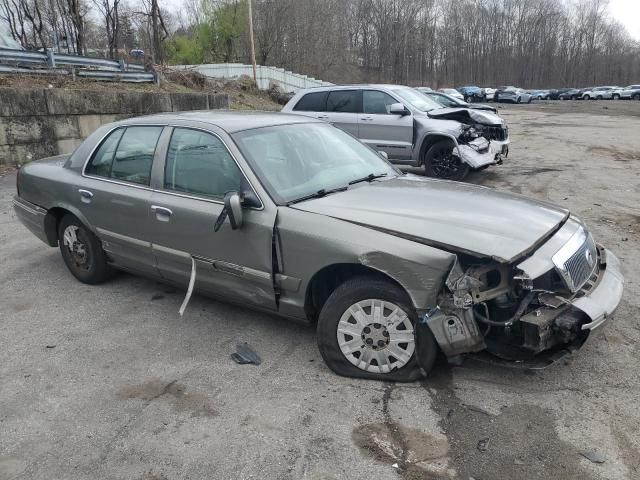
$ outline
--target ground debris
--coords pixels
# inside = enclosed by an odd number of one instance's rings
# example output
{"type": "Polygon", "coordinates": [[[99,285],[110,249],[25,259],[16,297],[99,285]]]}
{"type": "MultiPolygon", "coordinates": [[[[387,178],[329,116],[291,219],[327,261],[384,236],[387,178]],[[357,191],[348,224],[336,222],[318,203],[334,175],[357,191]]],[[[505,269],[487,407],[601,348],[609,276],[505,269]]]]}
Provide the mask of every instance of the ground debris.
{"type": "Polygon", "coordinates": [[[477,446],[478,450],[482,451],[486,451],[487,450],[489,446],[490,440],[488,437],[486,437],[479,440],[477,446]]]}
{"type": "Polygon", "coordinates": [[[261,365],[261,359],[255,351],[246,343],[236,345],[236,352],[232,353],[231,356],[232,360],[239,364],[250,364],[261,365]]]}
{"type": "Polygon", "coordinates": [[[602,464],[606,462],[606,458],[604,454],[594,451],[584,451],[580,452],[580,456],[581,455],[589,460],[593,463],[600,464],[602,464]]]}

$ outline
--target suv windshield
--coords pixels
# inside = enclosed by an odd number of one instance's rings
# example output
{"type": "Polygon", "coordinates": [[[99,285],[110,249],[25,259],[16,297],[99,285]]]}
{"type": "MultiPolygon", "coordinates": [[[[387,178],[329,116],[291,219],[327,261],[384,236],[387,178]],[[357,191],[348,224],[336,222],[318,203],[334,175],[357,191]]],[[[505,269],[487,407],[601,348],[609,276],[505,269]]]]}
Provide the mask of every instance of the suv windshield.
{"type": "Polygon", "coordinates": [[[381,175],[386,178],[398,176],[400,172],[369,148],[348,134],[330,125],[322,123],[283,125],[242,131],[233,135],[235,142],[274,200],[280,204],[290,203],[312,195],[322,196],[336,189],[343,189],[349,187],[350,182],[376,178],[381,175]]]}
{"type": "Polygon", "coordinates": [[[442,105],[428,97],[424,94],[412,88],[400,88],[398,89],[392,89],[391,91],[408,103],[414,108],[420,111],[427,112],[436,109],[442,108],[442,105]]]}

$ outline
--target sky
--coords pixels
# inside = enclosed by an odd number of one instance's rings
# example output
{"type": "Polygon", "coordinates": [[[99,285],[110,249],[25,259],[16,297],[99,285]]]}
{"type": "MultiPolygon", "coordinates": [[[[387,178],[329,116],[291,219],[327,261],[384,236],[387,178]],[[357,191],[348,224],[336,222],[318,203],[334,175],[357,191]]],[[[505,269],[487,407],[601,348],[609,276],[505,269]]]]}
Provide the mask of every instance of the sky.
{"type": "Polygon", "coordinates": [[[609,11],[611,16],[625,26],[629,32],[636,40],[640,40],[640,0],[610,0],[609,5],[609,11]]]}

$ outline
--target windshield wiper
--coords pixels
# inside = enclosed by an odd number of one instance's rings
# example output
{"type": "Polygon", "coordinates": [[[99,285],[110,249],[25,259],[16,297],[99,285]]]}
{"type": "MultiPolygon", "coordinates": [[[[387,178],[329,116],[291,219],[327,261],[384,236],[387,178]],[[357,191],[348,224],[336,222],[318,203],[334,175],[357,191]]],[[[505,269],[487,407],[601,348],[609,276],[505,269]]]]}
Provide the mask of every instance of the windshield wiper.
{"type": "Polygon", "coordinates": [[[327,195],[338,192],[345,191],[349,188],[346,186],[336,188],[327,190],[328,189],[321,189],[311,194],[289,201],[287,205],[298,203],[307,200],[317,198],[321,198],[327,195]]]}
{"type": "Polygon", "coordinates": [[[370,182],[378,178],[386,177],[387,173],[374,174],[372,173],[367,176],[359,179],[353,180],[349,182],[349,185],[353,185],[359,183],[367,181],[370,182]]]}

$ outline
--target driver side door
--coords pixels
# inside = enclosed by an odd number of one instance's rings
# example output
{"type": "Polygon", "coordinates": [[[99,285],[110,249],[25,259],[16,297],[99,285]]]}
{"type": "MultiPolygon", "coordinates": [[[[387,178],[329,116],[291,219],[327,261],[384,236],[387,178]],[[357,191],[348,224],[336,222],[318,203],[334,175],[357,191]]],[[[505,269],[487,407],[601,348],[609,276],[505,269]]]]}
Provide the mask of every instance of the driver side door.
{"type": "Polygon", "coordinates": [[[268,310],[277,310],[272,276],[272,239],[276,210],[270,206],[243,208],[244,225],[235,231],[227,220],[218,232],[214,232],[214,225],[224,206],[223,199],[226,192],[252,189],[241,168],[227,148],[220,136],[210,132],[184,127],[175,127],[164,136],[164,153],[155,179],[156,184],[150,202],[150,221],[152,236],[152,250],[160,273],[166,280],[185,288],[189,282],[193,262],[196,268],[195,288],[221,298],[268,310]]]}

